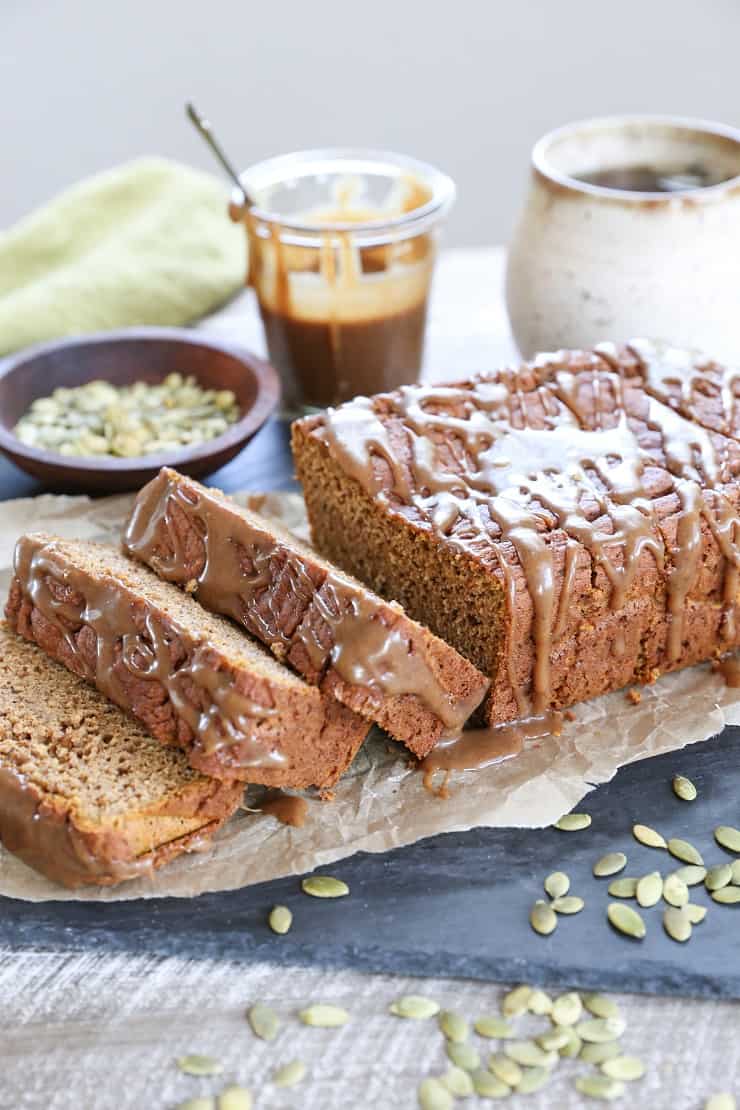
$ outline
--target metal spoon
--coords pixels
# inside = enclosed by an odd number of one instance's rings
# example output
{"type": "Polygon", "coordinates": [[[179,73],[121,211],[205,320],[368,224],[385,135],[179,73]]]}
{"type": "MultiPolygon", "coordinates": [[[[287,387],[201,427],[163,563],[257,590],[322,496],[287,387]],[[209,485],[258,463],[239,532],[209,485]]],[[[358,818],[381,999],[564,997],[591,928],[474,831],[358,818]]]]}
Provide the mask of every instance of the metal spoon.
{"type": "Polygon", "coordinates": [[[243,197],[243,207],[253,207],[255,203],[254,199],[249,195],[241,181],[239,175],[214,136],[210,122],[200,114],[192,102],[186,102],[186,114],[209,146],[221,165],[233,182],[243,197]]]}

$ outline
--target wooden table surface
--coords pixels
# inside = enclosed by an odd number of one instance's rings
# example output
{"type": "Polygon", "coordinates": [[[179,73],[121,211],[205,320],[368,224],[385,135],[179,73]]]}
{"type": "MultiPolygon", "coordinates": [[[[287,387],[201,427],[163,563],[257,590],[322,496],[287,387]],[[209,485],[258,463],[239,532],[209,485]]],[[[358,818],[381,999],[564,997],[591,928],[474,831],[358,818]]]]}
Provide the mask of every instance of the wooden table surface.
{"type": "MultiPolygon", "coordinates": [[[[251,964],[110,954],[92,947],[84,952],[0,951],[0,1008],[4,1027],[0,1042],[0,1108],[29,1110],[167,1110],[185,1100],[214,1093],[231,1081],[251,1087],[257,1109],[335,1110],[414,1108],[419,1080],[448,1066],[434,1022],[402,1022],[387,1015],[388,1004],[402,992],[424,993],[471,1017],[495,1010],[503,990],[497,985],[435,979],[433,966],[428,980],[251,964]],[[352,1014],[352,1022],[341,1030],[313,1030],[297,1023],[296,1010],[318,1000],[343,1004],[352,1014]],[[246,1007],[259,999],[275,1006],[286,1019],[278,1040],[268,1045],[253,1038],[243,1017],[246,1007]],[[176,1070],[175,1057],[195,1052],[212,1054],[224,1063],[223,1077],[193,1080],[176,1070]],[[276,1066],[298,1056],[309,1065],[309,1077],[294,1091],[282,1091],[269,1080],[276,1066]]],[[[735,1004],[624,996],[617,999],[628,1021],[623,1051],[642,1056],[649,1073],[616,1104],[653,1110],[699,1110],[712,1092],[740,1089],[740,1012],[735,1004]]],[[[447,251],[441,258],[433,296],[424,376],[441,381],[515,358],[502,298],[503,251],[494,249],[447,251]]],[[[286,422],[277,418],[265,427],[241,455],[211,479],[228,490],[284,488],[292,482],[286,422]]],[[[259,320],[248,293],[200,326],[214,334],[264,352],[259,320]]],[[[567,1060],[543,1092],[513,1102],[540,1110],[568,1110],[590,1104],[573,1090],[573,1080],[585,1067],[567,1060]]],[[[33,495],[38,485],[4,460],[0,462],[0,499],[33,495]]],[[[487,1105],[470,1098],[464,1106],[487,1105]]]]}

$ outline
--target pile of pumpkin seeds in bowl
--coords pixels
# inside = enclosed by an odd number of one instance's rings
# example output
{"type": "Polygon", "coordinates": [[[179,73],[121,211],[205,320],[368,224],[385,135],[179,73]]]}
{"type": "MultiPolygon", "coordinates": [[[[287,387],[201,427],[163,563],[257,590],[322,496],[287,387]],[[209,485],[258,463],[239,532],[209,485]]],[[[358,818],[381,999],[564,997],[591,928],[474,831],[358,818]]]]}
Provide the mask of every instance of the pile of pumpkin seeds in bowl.
{"type": "Polygon", "coordinates": [[[185,378],[179,373],[170,373],[160,383],[152,384],[142,381],[120,387],[104,380],[96,380],[74,388],[59,387],[49,396],[36,399],[15,426],[14,433],[20,441],[29,446],[55,452],[65,456],[131,458],[196,446],[220,436],[239,419],[239,407],[233,391],[203,389],[192,376],[185,378]]]}

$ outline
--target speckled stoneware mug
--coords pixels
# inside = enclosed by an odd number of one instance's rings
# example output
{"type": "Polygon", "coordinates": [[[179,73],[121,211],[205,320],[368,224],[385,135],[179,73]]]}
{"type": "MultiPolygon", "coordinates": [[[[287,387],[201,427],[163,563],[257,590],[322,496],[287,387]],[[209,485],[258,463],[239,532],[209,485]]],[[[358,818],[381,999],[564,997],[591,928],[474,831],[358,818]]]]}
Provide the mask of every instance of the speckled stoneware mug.
{"type": "Polygon", "coordinates": [[[591,345],[605,339],[624,340],[639,334],[704,349],[717,359],[740,363],[740,131],[717,124],[678,118],[650,117],[602,118],[573,124],[546,135],[534,146],[529,194],[509,251],[506,300],[514,336],[525,358],[539,351],[591,345]],[[623,179],[615,171],[646,169],[668,177],[670,191],[641,191],[633,186],[642,179],[633,175],[632,189],[593,183],[623,179]]]}

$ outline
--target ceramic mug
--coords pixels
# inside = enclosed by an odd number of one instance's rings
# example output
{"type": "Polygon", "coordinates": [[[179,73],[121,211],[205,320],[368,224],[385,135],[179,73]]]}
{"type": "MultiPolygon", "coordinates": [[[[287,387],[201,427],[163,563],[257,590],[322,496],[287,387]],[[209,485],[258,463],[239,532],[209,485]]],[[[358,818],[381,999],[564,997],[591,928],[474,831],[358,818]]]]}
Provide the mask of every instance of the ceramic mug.
{"type": "Polygon", "coordinates": [[[509,316],[515,340],[525,358],[546,350],[591,346],[600,341],[644,336],[704,350],[719,360],[740,363],[740,131],[717,124],[679,118],[642,116],[597,119],[568,125],[545,136],[533,148],[530,190],[509,253],[506,294],[509,316]],[[640,192],[591,184],[578,179],[598,172],[642,166],[673,172],[683,167],[702,166],[721,183],[669,192],[640,192]]]}

